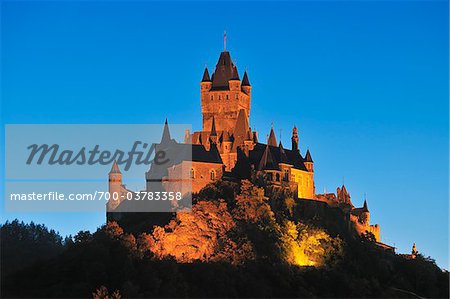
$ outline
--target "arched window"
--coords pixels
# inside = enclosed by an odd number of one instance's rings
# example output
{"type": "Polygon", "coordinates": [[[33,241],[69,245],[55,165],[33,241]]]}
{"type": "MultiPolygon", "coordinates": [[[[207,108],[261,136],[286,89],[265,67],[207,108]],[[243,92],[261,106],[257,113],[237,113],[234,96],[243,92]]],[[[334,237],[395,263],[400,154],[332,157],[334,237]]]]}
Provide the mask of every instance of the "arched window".
{"type": "Polygon", "coordinates": [[[212,101],[214,99],[213,95],[211,95],[210,98],[212,101]]]}
{"type": "Polygon", "coordinates": [[[195,170],[196,169],[192,168],[190,170],[190,177],[191,179],[195,179],[195,170]]]}
{"type": "Polygon", "coordinates": [[[227,93],[226,97],[226,100],[229,100],[229,95],[227,93]]]}
{"type": "Polygon", "coordinates": [[[216,177],[216,173],[215,170],[211,170],[210,173],[210,180],[214,181],[216,177]]]}
{"type": "Polygon", "coordinates": [[[219,95],[218,99],[221,100],[221,95],[219,95]]]}

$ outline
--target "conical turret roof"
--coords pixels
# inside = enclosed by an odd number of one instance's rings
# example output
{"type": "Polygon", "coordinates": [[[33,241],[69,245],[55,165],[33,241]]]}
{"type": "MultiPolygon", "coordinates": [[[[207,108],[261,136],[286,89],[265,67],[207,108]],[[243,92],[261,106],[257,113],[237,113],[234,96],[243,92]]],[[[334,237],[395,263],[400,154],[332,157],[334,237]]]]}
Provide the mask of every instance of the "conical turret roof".
{"type": "Polygon", "coordinates": [[[277,147],[277,143],[276,138],[273,127],[272,127],[270,132],[268,141],[268,145],[271,146],[277,147]]]}
{"type": "Polygon", "coordinates": [[[110,174],[116,173],[121,174],[121,172],[116,160],[114,160],[113,164],[109,173],[110,174]]]}
{"type": "Polygon", "coordinates": [[[202,79],[201,83],[202,82],[211,82],[211,81],[208,69],[206,66],[204,72],[202,79]]]}
{"type": "MultiPolygon", "coordinates": [[[[305,162],[310,162],[312,163],[313,161],[309,150],[308,148],[305,156],[305,162]]],[[[342,187],[345,188],[345,186],[342,187]]]]}
{"type": "Polygon", "coordinates": [[[170,141],[171,139],[168,123],[168,122],[167,118],[166,118],[163,131],[162,140],[161,138],[161,143],[164,143],[170,141]]]}
{"type": "Polygon", "coordinates": [[[212,119],[212,123],[210,136],[216,137],[217,135],[215,124],[215,119],[213,115],[212,119]]]}
{"type": "Polygon", "coordinates": [[[363,209],[364,212],[369,212],[367,204],[367,202],[368,201],[364,200],[363,209]]]}
{"type": "Polygon", "coordinates": [[[245,71],[244,74],[242,81],[241,87],[242,86],[251,86],[248,78],[247,71],[245,71]]]}
{"type": "Polygon", "coordinates": [[[270,146],[268,145],[266,145],[266,147],[259,164],[258,170],[279,170],[278,164],[274,161],[273,157],[270,150],[270,146]]]}

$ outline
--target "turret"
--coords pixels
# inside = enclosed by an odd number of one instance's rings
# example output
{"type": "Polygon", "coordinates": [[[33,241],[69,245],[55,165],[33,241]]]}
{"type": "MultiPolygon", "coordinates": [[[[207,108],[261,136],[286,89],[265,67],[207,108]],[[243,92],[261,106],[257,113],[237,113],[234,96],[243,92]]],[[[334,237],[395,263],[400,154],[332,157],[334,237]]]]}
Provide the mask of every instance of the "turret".
{"type": "Polygon", "coordinates": [[[299,143],[298,130],[296,126],[294,126],[292,131],[292,135],[291,139],[292,143],[292,150],[294,151],[298,151],[299,147],[299,143]]]}
{"type": "Polygon", "coordinates": [[[122,182],[122,174],[116,161],[116,159],[113,163],[112,167],[108,175],[109,177],[109,190],[110,200],[109,200],[107,205],[109,210],[115,209],[119,204],[121,202],[119,201],[122,195],[121,192],[123,191],[122,182]]]}
{"type": "Polygon", "coordinates": [[[209,72],[207,67],[205,67],[204,73],[202,79],[200,83],[201,89],[201,93],[207,92],[211,89],[212,85],[212,82],[210,77],[209,72]]]}
{"type": "Polygon", "coordinates": [[[314,171],[313,166],[313,162],[309,149],[308,149],[305,156],[304,163],[306,167],[309,172],[313,172],[314,171]]]}
{"type": "Polygon", "coordinates": [[[370,225],[370,213],[368,209],[367,202],[365,199],[364,202],[362,210],[361,219],[363,223],[364,224],[368,226],[370,225]]]}
{"type": "Polygon", "coordinates": [[[416,245],[417,244],[413,243],[412,250],[411,254],[414,259],[416,257],[418,253],[417,247],[416,249],[416,245]]]}
{"type": "Polygon", "coordinates": [[[245,71],[244,74],[242,81],[242,91],[249,96],[251,96],[251,90],[252,88],[249,81],[247,71],[245,71]]]}
{"type": "Polygon", "coordinates": [[[222,135],[222,152],[224,153],[228,153],[230,152],[232,147],[232,142],[229,133],[226,131],[224,131],[222,135]]]}

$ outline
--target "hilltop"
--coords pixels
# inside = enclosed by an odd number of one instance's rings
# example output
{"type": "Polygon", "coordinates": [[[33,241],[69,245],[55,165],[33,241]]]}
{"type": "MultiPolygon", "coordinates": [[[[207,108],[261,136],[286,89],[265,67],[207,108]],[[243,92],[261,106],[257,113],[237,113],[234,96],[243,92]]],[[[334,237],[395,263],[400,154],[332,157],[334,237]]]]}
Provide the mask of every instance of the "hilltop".
{"type": "MultiPolygon", "coordinates": [[[[51,235],[54,244],[59,244],[52,254],[30,262],[13,273],[2,267],[2,297],[89,297],[104,298],[109,291],[109,296],[138,297],[405,297],[448,297],[450,275],[438,268],[432,259],[418,254],[417,259],[408,259],[375,245],[373,237],[369,234],[361,236],[352,229],[342,210],[317,201],[295,200],[288,192],[259,187],[249,181],[229,182],[220,180],[207,186],[194,196],[192,212],[172,214],[142,214],[138,218],[131,214],[120,222],[109,222],[94,233],[82,232],[64,241],[51,235]]],[[[16,248],[2,249],[2,261],[23,254],[34,255],[24,249],[28,244],[15,243],[16,248]]],[[[2,243],[6,244],[18,234],[11,234],[12,226],[7,223],[2,228],[2,243]]],[[[16,233],[20,226],[16,223],[14,227],[16,233]]],[[[23,231],[29,230],[22,226],[23,231]]]]}

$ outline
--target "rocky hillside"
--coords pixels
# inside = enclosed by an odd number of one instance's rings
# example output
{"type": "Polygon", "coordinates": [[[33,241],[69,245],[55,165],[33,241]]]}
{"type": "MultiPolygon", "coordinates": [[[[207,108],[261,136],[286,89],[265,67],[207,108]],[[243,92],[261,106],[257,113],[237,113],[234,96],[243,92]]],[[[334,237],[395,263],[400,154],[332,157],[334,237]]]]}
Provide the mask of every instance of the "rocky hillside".
{"type": "Polygon", "coordinates": [[[43,261],[36,262],[10,275],[2,276],[2,295],[8,297],[93,297],[97,298],[138,297],[412,297],[416,296],[433,297],[447,297],[449,274],[438,268],[431,259],[420,256],[412,261],[376,247],[369,235],[363,238],[355,234],[342,211],[309,201],[295,201],[290,194],[259,188],[247,180],[240,183],[217,182],[208,186],[195,195],[192,212],[164,215],[142,214],[134,218],[132,214],[118,222],[110,222],[93,234],[82,232],[64,244],[62,252],[43,261]]]}

